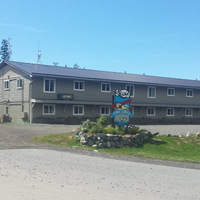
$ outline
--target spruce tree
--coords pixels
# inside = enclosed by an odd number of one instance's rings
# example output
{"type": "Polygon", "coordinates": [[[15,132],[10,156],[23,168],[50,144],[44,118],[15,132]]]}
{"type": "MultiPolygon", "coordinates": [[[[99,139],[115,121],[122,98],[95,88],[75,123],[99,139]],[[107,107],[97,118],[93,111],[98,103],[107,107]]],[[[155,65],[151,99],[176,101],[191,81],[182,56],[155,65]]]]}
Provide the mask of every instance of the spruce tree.
{"type": "Polygon", "coordinates": [[[6,61],[4,60],[8,61],[10,58],[9,45],[9,41],[5,39],[3,39],[2,42],[2,44],[0,52],[1,57],[1,61],[6,61]]]}

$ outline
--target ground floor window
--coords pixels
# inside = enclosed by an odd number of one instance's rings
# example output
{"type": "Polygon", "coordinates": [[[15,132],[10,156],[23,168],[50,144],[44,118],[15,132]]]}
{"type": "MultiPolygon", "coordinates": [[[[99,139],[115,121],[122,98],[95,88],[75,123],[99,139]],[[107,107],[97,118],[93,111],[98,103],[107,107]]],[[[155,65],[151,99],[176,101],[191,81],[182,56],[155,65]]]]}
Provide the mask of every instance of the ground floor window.
{"type": "Polygon", "coordinates": [[[175,114],[174,108],[167,108],[167,110],[166,115],[169,116],[174,116],[175,114]]]}
{"type": "Polygon", "coordinates": [[[73,108],[73,115],[84,115],[84,106],[82,105],[74,105],[73,108]]]}
{"type": "Polygon", "coordinates": [[[110,107],[108,106],[101,106],[100,109],[100,115],[110,115],[110,107]]]}
{"type": "Polygon", "coordinates": [[[55,115],[55,105],[51,104],[44,104],[43,107],[43,115],[55,115]]]}
{"type": "Polygon", "coordinates": [[[191,109],[185,109],[185,116],[189,117],[193,116],[193,110],[191,109]]]}
{"type": "Polygon", "coordinates": [[[147,108],[147,116],[155,116],[155,108],[151,107],[149,108],[147,108]]]}
{"type": "Polygon", "coordinates": [[[6,115],[10,114],[9,113],[9,108],[10,107],[6,106],[6,115]]]}

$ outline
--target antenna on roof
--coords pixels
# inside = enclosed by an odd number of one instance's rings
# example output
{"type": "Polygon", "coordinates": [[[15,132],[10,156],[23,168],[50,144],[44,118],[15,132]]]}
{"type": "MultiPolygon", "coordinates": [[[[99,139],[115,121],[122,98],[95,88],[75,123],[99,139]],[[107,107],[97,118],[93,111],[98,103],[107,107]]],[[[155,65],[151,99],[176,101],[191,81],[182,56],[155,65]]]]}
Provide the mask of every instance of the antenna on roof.
{"type": "Polygon", "coordinates": [[[39,50],[39,42],[38,45],[38,53],[37,58],[36,69],[35,69],[37,73],[38,69],[38,63],[41,63],[42,65],[41,58],[41,50],[39,50]]]}
{"type": "Polygon", "coordinates": [[[38,50],[38,56],[37,63],[41,63],[41,59],[40,61],[41,57],[41,50],[38,50]]]}
{"type": "Polygon", "coordinates": [[[38,53],[37,64],[40,63],[42,64],[41,59],[41,50],[39,50],[40,48],[39,49],[39,44],[38,42],[38,53]]]}

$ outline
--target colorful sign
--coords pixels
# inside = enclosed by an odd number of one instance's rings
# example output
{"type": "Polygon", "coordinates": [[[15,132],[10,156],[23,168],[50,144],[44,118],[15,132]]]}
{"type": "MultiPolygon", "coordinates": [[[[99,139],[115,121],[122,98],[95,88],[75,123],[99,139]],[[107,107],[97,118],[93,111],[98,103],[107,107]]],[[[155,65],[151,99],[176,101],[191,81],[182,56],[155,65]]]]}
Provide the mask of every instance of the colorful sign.
{"type": "Polygon", "coordinates": [[[129,111],[129,109],[131,101],[130,95],[128,91],[126,90],[120,90],[122,91],[116,90],[114,97],[114,101],[112,106],[110,107],[115,110],[113,112],[111,116],[113,119],[114,117],[114,121],[117,125],[122,126],[128,125],[130,117],[131,118],[133,118],[133,114],[129,111]]]}

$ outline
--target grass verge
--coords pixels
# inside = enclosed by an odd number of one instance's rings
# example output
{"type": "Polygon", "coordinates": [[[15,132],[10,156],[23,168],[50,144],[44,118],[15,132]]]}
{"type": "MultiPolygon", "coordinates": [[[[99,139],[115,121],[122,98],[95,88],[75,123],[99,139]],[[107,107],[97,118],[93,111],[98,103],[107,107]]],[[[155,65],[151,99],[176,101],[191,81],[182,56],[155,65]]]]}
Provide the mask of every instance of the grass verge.
{"type": "MultiPolygon", "coordinates": [[[[148,158],[167,160],[175,161],[190,162],[200,163],[200,138],[193,137],[191,138],[181,137],[183,138],[174,137],[158,136],[154,136],[141,147],[137,148],[127,148],[129,147],[118,149],[98,149],[99,152],[121,155],[136,156],[148,158]]],[[[83,147],[80,143],[78,138],[75,138],[73,133],[67,133],[63,134],[52,134],[40,136],[31,137],[31,141],[42,144],[60,145],[61,146],[72,147],[76,146],[77,148],[90,149],[96,149],[91,147],[83,147]]]]}

